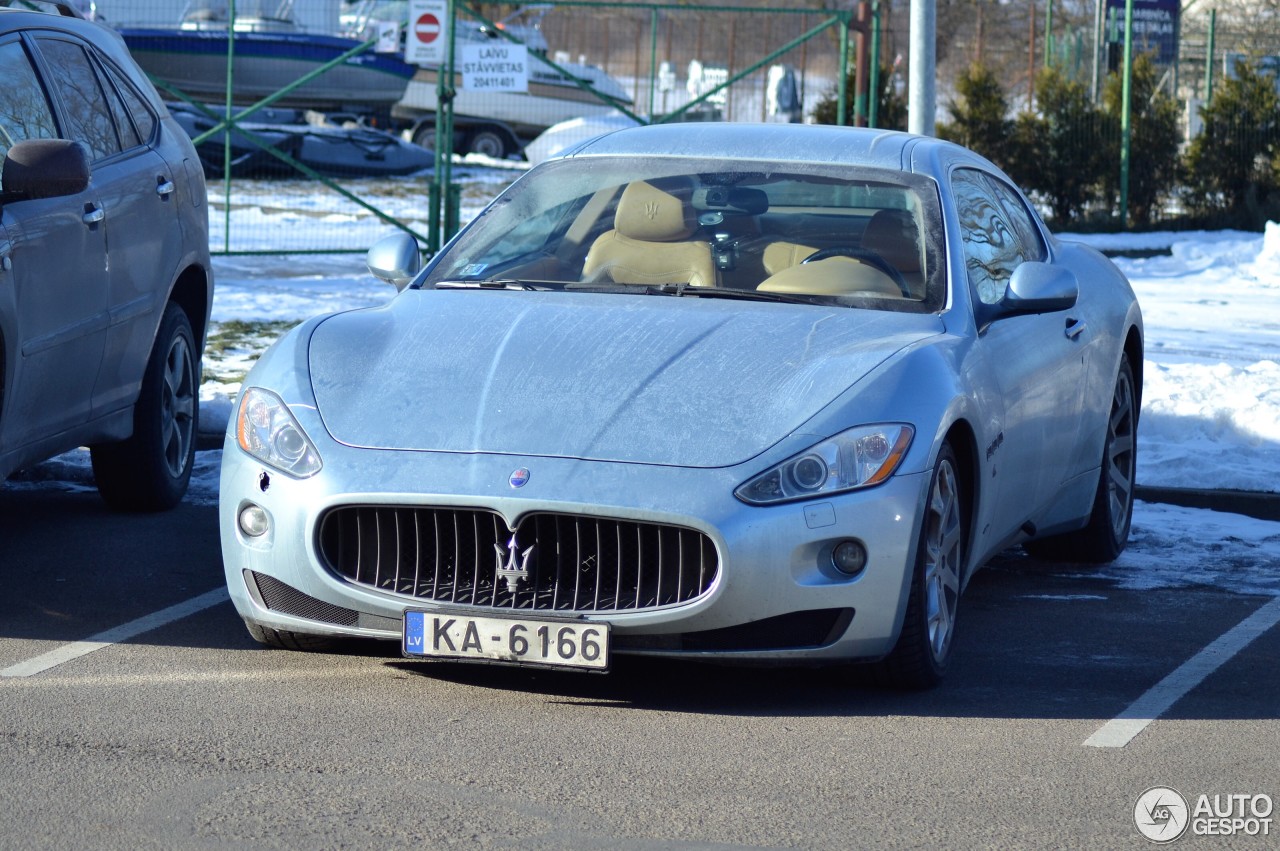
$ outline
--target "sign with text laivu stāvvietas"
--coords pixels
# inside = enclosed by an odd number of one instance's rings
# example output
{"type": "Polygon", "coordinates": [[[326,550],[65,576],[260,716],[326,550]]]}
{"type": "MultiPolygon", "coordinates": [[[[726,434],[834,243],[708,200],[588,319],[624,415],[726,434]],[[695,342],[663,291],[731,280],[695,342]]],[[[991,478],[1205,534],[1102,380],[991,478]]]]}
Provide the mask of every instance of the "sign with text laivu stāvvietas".
{"type": "Polygon", "coordinates": [[[469,91],[514,92],[526,92],[528,88],[528,55],[526,46],[505,41],[494,40],[490,43],[460,45],[461,58],[462,88],[469,91]]]}
{"type": "MultiPolygon", "coordinates": [[[[1135,53],[1154,52],[1155,61],[1160,64],[1171,64],[1177,60],[1180,0],[1133,0],[1133,46],[1135,53]]],[[[1106,30],[1108,43],[1122,45],[1125,38],[1125,0],[1107,0],[1107,25],[1106,30]]]]}

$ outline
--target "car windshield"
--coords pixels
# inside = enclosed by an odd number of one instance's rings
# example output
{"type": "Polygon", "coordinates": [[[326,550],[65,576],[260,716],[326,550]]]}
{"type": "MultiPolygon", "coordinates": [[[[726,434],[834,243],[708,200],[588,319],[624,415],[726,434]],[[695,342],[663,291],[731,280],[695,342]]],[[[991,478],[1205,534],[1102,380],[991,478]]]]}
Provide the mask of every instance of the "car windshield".
{"type": "Polygon", "coordinates": [[[941,222],[936,184],[921,176],[894,171],[800,164],[761,164],[721,159],[582,157],[547,163],[520,179],[471,224],[458,240],[432,262],[416,285],[436,288],[474,286],[729,298],[790,303],[800,301],[915,312],[939,311],[944,301],[940,243],[941,222]]]}

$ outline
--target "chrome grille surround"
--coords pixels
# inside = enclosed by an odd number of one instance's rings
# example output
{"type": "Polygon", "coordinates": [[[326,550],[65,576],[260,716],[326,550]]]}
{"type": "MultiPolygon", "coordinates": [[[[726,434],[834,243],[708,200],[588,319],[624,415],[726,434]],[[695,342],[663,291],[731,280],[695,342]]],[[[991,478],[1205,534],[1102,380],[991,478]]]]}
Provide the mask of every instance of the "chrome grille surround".
{"type": "Polygon", "coordinates": [[[422,601],[501,609],[576,612],[643,611],[687,603],[708,592],[718,573],[718,557],[713,542],[702,532],[676,526],[599,517],[541,512],[524,515],[513,532],[500,514],[483,509],[394,506],[341,506],[327,510],[318,522],[317,549],[327,570],[350,583],[422,601]]]}

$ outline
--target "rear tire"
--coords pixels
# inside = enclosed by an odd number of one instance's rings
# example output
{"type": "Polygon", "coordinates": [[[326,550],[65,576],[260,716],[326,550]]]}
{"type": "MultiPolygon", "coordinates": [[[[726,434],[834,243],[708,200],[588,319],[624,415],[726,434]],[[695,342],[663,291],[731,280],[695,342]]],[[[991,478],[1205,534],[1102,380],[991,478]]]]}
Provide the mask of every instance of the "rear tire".
{"type": "Polygon", "coordinates": [[[921,690],[934,687],[942,680],[951,657],[965,550],[967,509],[957,459],[949,444],[944,444],[936,462],[930,484],[904,622],[895,648],[878,666],[879,679],[886,684],[902,689],[921,690]]]}
{"type": "Polygon", "coordinates": [[[1101,564],[1113,561],[1125,549],[1130,531],[1133,510],[1136,466],[1138,405],[1136,387],[1128,357],[1124,356],[1121,360],[1109,414],[1098,485],[1088,525],[1078,531],[1028,542],[1023,547],[1034,556],[1047,560],[1101,564]]]}
{"type": "Polygon", "coordinates": [[[127,511],[157,511],[170,509],[181,500],[187,489],[193,467],[198,420],[199,355],[187,315],[177,304],[170,303],[166,307],[144,375],[139,397],[134,410],[133,436],[122,442],[91,447],[92,466],[99,493],[112,509],[127,511]]]}

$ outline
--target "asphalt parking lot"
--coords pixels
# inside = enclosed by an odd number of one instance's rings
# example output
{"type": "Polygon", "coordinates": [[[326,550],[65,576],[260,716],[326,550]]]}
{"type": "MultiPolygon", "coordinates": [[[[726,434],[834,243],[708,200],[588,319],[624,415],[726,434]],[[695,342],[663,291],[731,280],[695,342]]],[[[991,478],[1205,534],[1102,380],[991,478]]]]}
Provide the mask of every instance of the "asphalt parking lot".
{"type": "Polygon", "coordinates": [[[393,648],[359,646],[343,654],[303,654],[257,648],[224,598],[214,507],[185,504],[164,515],[113,516],[93,493],[0,489],[0,761],[0,848],[586,848],[899,847],[1136,848],[1150,845],[1135,825],[1135,803],[1151,787],[1168,787],[1184,796],[1188,828],[1176,845],[1200,848],[1274,848],[1277,844],[1267,803],[1280,797],[1279,601],[1212,590],[1127,591],[1047,563],[1010,555],[976,577],[962,602],[956,663],[943,687],[920,695],[883,691],[846,671],[749,669],[620,660],[608,676],[404,661],[393,648]],[[1243,818],[1194,816],[1202,794],[1210,806],[1243,808],[1243,818]]]}

